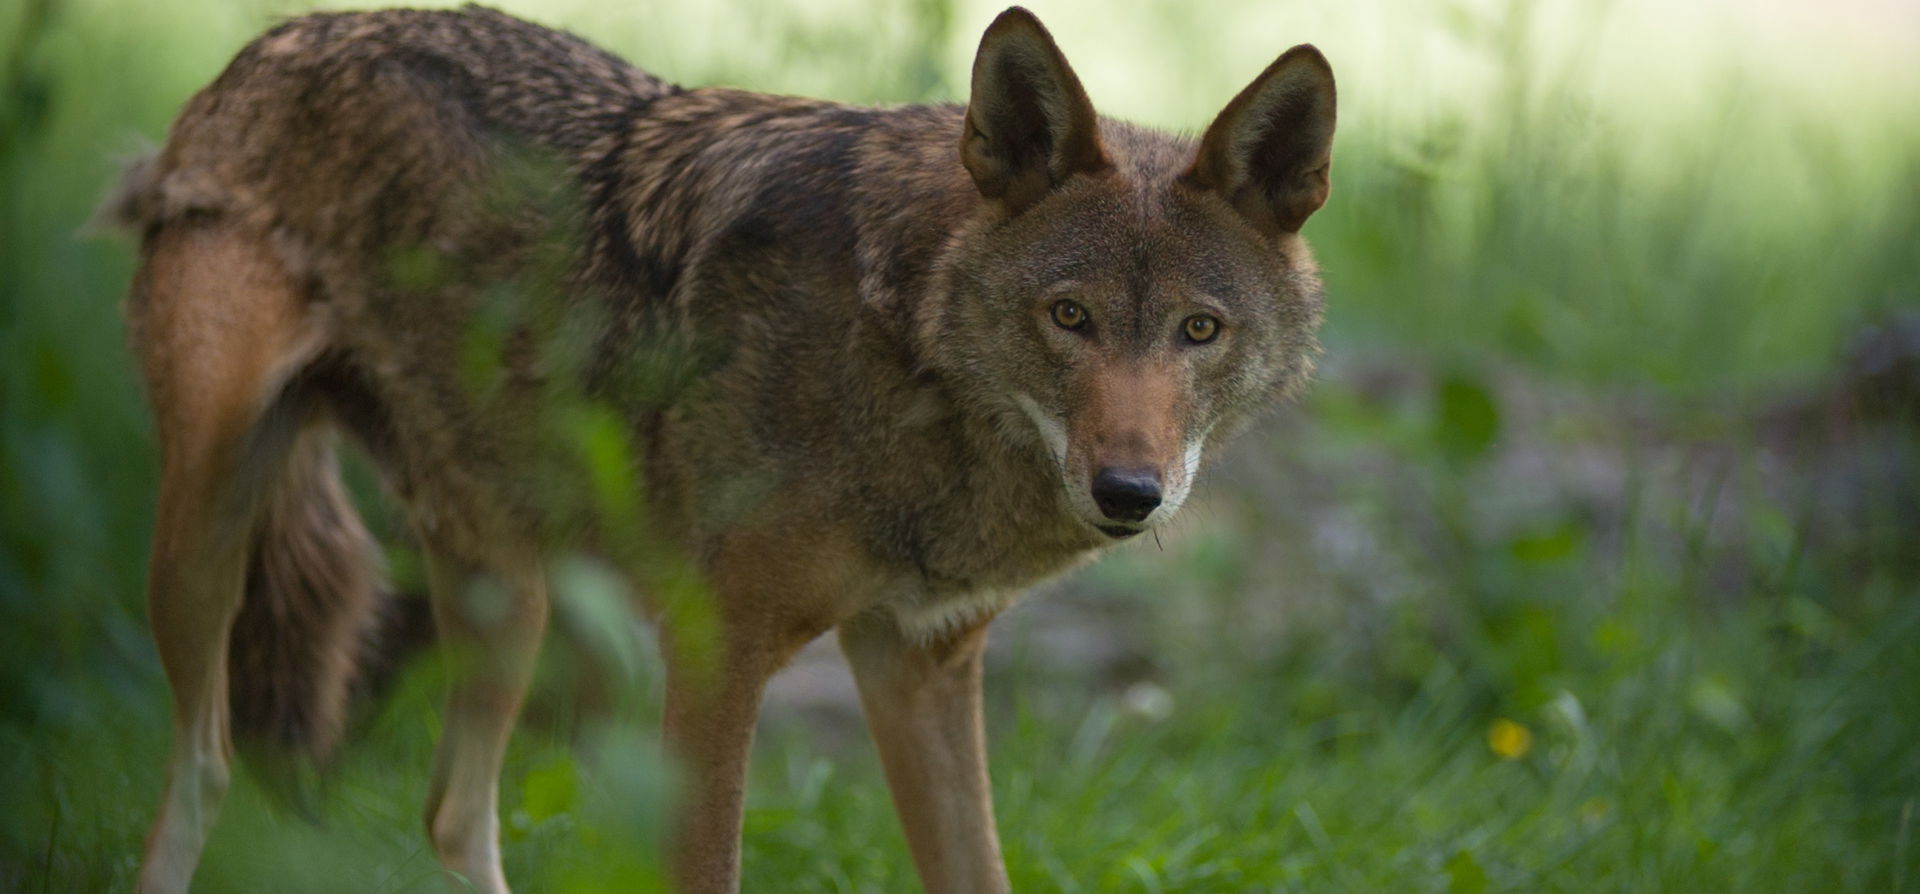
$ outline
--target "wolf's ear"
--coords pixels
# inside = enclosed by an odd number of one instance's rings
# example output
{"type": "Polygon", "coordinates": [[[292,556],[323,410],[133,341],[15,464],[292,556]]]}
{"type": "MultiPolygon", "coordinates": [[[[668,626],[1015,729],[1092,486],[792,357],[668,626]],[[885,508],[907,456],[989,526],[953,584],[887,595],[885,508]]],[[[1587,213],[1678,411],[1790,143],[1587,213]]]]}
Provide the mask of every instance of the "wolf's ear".
{"type": "Polygon", "coordinates": [[[1314,46],[1302,44],[1285,52],[1227,105],[1204,134],[1197,157],[1184,176],[1188,185],[1217,192],[1266,234],[1297,232],[1312,213],[1324,205],[1330,190],[1329,174],[1336,113],[1336,93],[1332,71],[1324,56],[1314,46]]]}
{"type": "Polygon", "coordinates": [[[1044,26],[1026,9],[1011,7],[997,17],[984,33],[973,67],[970,98],[961,140],[961,159],[983,196],[1004,202],[1009,211],[1018,213],[1075,174],[1094,173],[1112,167],[1100,144],[1095,111],[1082,86],[1044,26]]]}

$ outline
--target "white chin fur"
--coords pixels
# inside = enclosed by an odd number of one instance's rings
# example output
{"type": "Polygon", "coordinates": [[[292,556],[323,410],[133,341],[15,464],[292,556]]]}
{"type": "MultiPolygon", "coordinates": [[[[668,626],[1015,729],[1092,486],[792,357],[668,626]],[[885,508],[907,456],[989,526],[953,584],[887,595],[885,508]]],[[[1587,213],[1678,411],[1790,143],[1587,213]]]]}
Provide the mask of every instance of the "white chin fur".
{"type": "Polygon", "coordinates": [[[1035,426],[1040,436],[1053,455],[1064,480],[1067,451],[1068,447],[1066,430],[1063,423],[1048,416],[1042,408],[1027,394],[1019,393],[1014,396],[1015,402],[1035,426]]]}
{"type": "MultiPolygon", "coordinates": [[[[1087,488],[1076,488],[1064,485],[1068,480],[1067,460],[1068,448],[1067,430],[1063,422],[1050,416],[1026,393],[1015,393],[1014,402],[1033,424],[1041,439],[1053,456],[1070,504],[1077,515],[1089,524],[1098,527],[1115,525],[1099,509],[1087,488]]],[[[1138,526],[1141,530],[1154,528],[1168,521],[1182,506],[1191,493],[1201,462],[1206,438],[1211,430],[1210,426],[1186,444],[1179,468],[1166,470],[1164,477],[1166,484],[1161,505],[1138,526]]]]}
{"type": "Polygon", "coordinates": [[[1153,525],[1163,522],[1179,510],[1190,495],[1201,463],[1204,444],[1204,434],[1188,443],[1182,457],[1182,465],[1170,478],[1168,485],[1163,494],[1162,503],[1148,519],[1148,524],[1153,525]]]}

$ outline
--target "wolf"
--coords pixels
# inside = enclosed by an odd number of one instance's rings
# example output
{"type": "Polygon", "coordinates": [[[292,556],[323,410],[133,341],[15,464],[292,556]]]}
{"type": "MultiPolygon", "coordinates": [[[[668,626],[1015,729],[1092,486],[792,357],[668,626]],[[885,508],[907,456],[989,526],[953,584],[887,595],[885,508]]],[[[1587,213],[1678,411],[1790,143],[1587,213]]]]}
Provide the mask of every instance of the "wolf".
{"type": "Polygon", "coordinates": [[[1007,890],[990,800],[979,682],[986,627],[1022,590],[1173,518],[1210,451],[1311,378],[1324,294],[1301,227],[1328,199],[1336,92],[1328,61],[1309,44],[1288,49],[1225,106],[1196,140],[1102,117],[1037,17],[1016,6],[996,17],[979,42],[966,103],[877,108],[664,82],[575,37],[480,7],[307,15],[267,31],[186,104],[158,153],[132,166],[108,211],[141,240],[126,317],[154,417],[161,467],[148,596],[152,632],[171,688],[175,747],[137,884],[151,894],[186,890],[229,781],[235,736],[326,760],[339,745],[350,698],[365,687],[389,602],[379,548],[343,487],[335,449],[356,443],[380,471],[422,553],[434,629],[453,671],[425,809],[427,837],[456,890],[507,891],[497,843],[497,775],[546,630],[556,563],[587,555],[632,581],[636,611],[655,622],[665,661],[664,738],[686,784],[664,844],[671,881],[684,892],[735,891],[748,749],[764,684],[804,643],[837,628],[919,877],[932,893],[1007,890]]]}

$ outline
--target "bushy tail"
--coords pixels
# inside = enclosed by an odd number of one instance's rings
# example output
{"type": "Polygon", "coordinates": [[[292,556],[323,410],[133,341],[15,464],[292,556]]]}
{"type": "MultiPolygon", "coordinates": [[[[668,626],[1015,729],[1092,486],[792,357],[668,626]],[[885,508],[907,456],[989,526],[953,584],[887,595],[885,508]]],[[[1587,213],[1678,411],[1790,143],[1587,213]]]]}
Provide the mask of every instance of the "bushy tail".
{"type": "Polygon", "coordinates": [[[432,638],[425,599],[393,598],[385,583],[380,552],[347,495],[327,432],[312,429],[296,438],[285,467],[264,504],[254,530],[244,600],[232,631],[229,660],[232,731],[271,778],[281,758],[306,758],[322,766],[334,756],[346,732],[349,710],[356,697],[377,693],[406,654],[432,638]]]}

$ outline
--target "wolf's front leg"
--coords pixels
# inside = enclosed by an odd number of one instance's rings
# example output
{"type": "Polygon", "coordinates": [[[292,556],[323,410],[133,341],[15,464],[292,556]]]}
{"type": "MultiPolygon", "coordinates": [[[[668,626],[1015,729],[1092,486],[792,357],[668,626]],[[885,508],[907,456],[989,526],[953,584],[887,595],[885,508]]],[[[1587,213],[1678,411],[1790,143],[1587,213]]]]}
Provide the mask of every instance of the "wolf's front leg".
{"type": "Polygon", "coordinates": [[[720,661],[703,660],[692,647],[667,645],[669,663],[663,732],[667,747],[680,769],[684,794],[667,843],[674,890],[687,894],[730,894],[739,888],[741,829],[749,755],[761,694],[775,667],[753,649],[722,645],[720,661]]]}
{"type": "Polygon", "coordinates": [[[661,635],[668,672],[663,736],[681,771],[684,795],[666,845],[674,890],[680,894],[726,894],[739,888],[741,827],[749,755],[758,709],[766,683],[801,647],[833,626],[860,555],[851,541],[835,531],[775,517],[761,527],[736,530],[721,540],[706,568],[711,601],[691,606],[662,606],[661,635]]]}
{"type": "Polygon", "coordinates": [[[922,882],[929,894],[965,894],[1008,891],[1009,886],[995,830],[981,710],[981,673],[987,621],[926,641],[905,635],[889,612],[869,612],[840,625],[840,641],[856,676],[861,699],[922,882]]]}
{"type": "Polygon", "coordinates": [[[430,839],[454,892],[507,893],[498,844],[498,775],[516,717],[534,670],[548,614],[548,600],[540,565],[532,560],[486,569],[430,554],[428,564],[435,619],[456,678],[448,695],[442,736],[436,754],[425,816],[430,839]]]}
{"type": "Polygon", "coordinates": [[[759,705],[766,683],[796,650],[825,630],[822,626],[785,624],[731,610],[757,602],[723,585],[716,588],[720,610],[718,641],[687,641],[690,634],[662,625],[668,673],[663,733],[669,751],[677,761],[685,793],[667,843],[674,890],[682,894],[731,894],[739,889],[741,829],[748,762],[759,705]]]}

